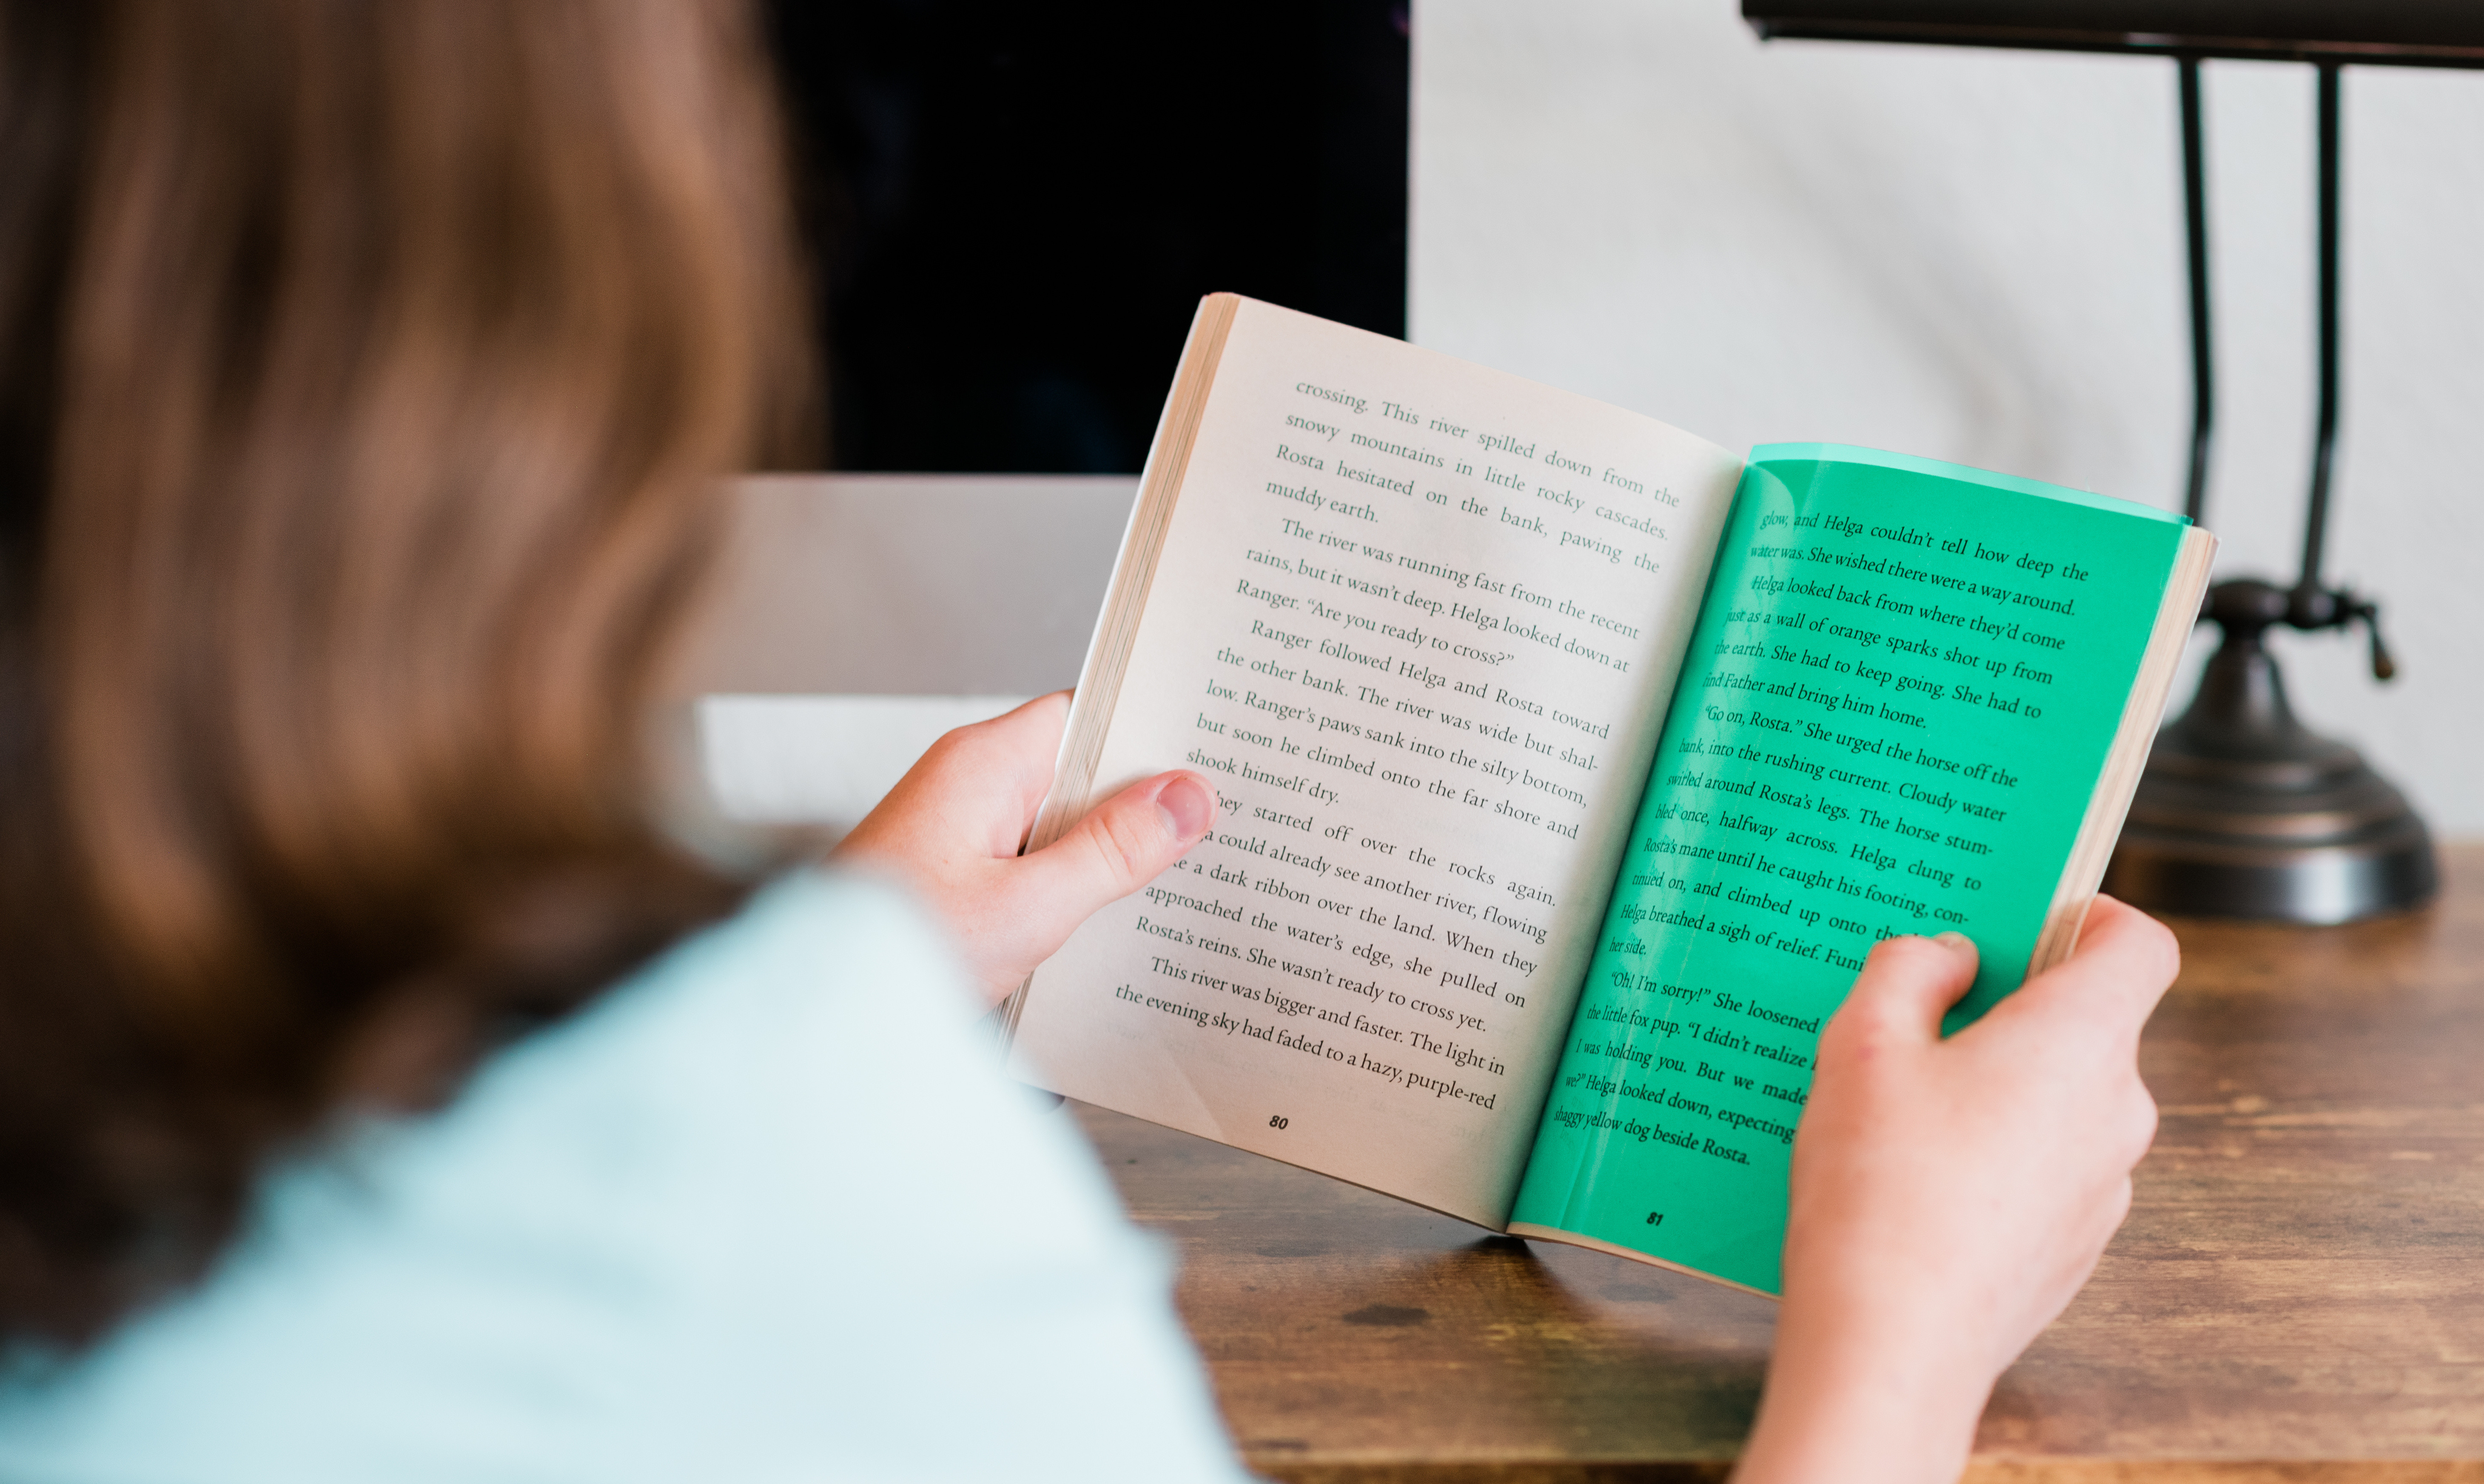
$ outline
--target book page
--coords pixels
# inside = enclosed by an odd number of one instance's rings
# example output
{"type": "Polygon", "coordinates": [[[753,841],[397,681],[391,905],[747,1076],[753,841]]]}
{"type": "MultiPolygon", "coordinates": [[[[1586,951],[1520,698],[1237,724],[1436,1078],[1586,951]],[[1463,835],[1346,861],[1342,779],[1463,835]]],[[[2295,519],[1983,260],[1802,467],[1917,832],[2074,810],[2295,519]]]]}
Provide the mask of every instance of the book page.
{"type": "Polygon", "coordinates": [[[1497,1228],[1506,1217],[1741,467],[1734,455],[1650,419],[1379,337],[1243,300],[1228,333],[1118,693],[1089,802],[1170,767],[1201,769],[1222,794],[1221,823],[1182,865],[1089,922],[1034,978],[1018,1011],[1013,1048],[1022,1074],[1058,1092],[1313,1168],[1497,1228]]]}
{"type": "Polygon", "coordinates": [[[1791,1144],[1807,1095],[1816,1039],[1876,940],[1962,931],[1981,950],[1979,979],[1948,1022],[1964,1025],[2023,981],[2151,641],[2187,524],[2155,510],[1924,461],[1811,445],[1756,450],[1724,540],[1678,704],[1666,728],[1515,1219],[1525,1227],[1574,1231],[1765,1291],[1776,1291],[1791,1144]]]}

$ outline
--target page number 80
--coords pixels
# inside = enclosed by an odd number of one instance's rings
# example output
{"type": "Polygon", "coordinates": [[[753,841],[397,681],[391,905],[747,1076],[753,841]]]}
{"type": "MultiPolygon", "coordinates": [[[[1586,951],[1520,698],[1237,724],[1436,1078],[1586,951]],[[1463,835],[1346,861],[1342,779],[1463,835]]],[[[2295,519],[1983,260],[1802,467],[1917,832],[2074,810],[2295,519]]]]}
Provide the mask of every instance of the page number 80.
{"type": "Polygon", "coordinates": [[[1280,1130],[1287,1128],[1289,1124],[1289,1120],[1282,1116],[1272,1115],[1268,1121],[1268,1126],[1280,1130]]]}

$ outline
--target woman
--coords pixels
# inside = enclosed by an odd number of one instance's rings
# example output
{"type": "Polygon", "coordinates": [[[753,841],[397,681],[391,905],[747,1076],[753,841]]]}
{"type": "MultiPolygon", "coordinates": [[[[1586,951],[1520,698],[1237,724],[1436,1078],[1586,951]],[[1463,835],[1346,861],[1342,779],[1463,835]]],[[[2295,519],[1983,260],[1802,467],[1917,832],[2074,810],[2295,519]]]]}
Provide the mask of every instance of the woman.
{"type": "MultiPolygon", "coordinates": [[[[937,930],[885,887],[798,871],[764,886],[678,844],[650,820],[641,718],[716,540],[725,473],[783,451],[806,391],[773,123],[746,13],[730,1],[0,0],[0,1477],[30,1478],[1231,1477],[1203,1384],[1172,1321],[1163,1259],[1119,1221],[1094,1165],[990,1071],[968,1021],[1102,902],[1136,888],[1203,834],[1214,796],[1188,773],[1137,784],[1047,851],[1016,856],[1061,730],[1059,697],[944,740],[849,845],[850,861],[905,882],[937,930]]],[[[1955,1466],[1990,1378],[2073,1291],[2118,1219],[2149,1115],[2130,1047],[2172,965],[2161,930],[2106,907],[2078,960],[1949,1043],[1932,1031],[1971,952],[1911,939],[1883,948],[1830,1033],[1798,1150],[1783,1340],[1751,1476],[1858,1478],[1857,1446],[1914,1476],[1955,1466]]]]}

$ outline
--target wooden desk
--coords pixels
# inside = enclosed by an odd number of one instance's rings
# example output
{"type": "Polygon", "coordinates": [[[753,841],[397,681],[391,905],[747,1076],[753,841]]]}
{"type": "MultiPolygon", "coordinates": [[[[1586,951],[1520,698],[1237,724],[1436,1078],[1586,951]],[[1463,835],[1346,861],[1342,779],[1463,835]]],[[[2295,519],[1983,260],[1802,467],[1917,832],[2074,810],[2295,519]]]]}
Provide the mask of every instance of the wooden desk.
{"type": "MultiPolygon", "coordinates": [[[[2021,1481],[2484,1480],[2484,845],[2448,850],[2446,897],[2426,914],[2330,931],[2182,923],[2185,971],[2146,1032],[2142,1068],[2165,1115],[2128,1222],[2081,1298],[2002,1380],[1983,1423],[1973,1479],[2021,1481]]],[[[1510,1240],[1310,1174],[1115,1115],[1079,1110],[1138,1220],[1177,1241],[1185,1264],[1180,1299],[1248,1464],[1287,1481],[1617,1481],[1720,1478],[1753,1414],[1774,1306],[1719,1286],[1573,1248],[1510,1240]]]]}

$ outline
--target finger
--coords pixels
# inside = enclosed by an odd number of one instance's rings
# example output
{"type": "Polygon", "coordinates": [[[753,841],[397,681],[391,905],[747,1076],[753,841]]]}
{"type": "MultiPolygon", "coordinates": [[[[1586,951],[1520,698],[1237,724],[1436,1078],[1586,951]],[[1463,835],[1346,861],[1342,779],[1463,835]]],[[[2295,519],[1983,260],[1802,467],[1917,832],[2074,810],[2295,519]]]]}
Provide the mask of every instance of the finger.
{"type": "Polygon", "coordinates": [[[1067,715],[1067,691],[1039,697],[996,717],[948,731],[912,766],[875,813],[889,823],[920,822],[937,838],[973,841],[981,854],[999,858],[1016,854],[1050,785],[1067,715]]]}
{"type": "Polygon", "coordinates": [[[1935,938],[1910,936],[1885,939],[1875,947],[1832,1025],[1842,1023],[1866,1032],[1891,1034],[1926,1043],[1939,1040],[1941,1017],[1972,985],[1980,959],[1975,944],[1961,933],[1946,932],[1935,938]]]}
{"type": "Polygon", "coordinates": [[[2124,1152],[2127,1166],[2136,1167],[2151,1146],[2159,1123],[2159,1110],[2154,1100],[2134,1073],[2130,1080],[2131,1088],[2121,1100],[2119,1120],[2121,1137],[2120,1147],[2124,1152]]]}
{"type": "Polygon", "coordinates": [[[1034,921],[1058,924],[1064,938],[1097,908],[1143,887],[1205,836],[1217,814],[1217,795],[1197,772],[1177,771],[1136,783],[1096,807],[1058,841],[1013,863],[1009,888],[1019,910],[1034,921]]]}
{"type": "Polygon", "coordinates": [[[996,717],[953,731],[947,738],[959,763],[971,769],[978,786],[1009,801],[1030,819],[1051,787],[1067,719],[1070,692],[1064,690],[1037,697],[996,717]]]}
{"type": "Polygon", "coordinates": [[[2071,958],[2031,981],[2017,998],[2026,1002],[2025,1013],[2058,1014],[2120,1037],[2135,1039],[2179,970],[2179,947],[2171,931],[2147,915],[2110,897],[2098,896],[2091,908],[2071,958]]]}
{"type": "Polygon", "coordinates": [[[2107,980],[2122,992],[2125,1012],[2136,1021],[2145,1021],[2180,972],[2180,945],[2170,929],[2149,915],[2116,899],[2099,894],[2091,908],[2069,964],[2107,980]]]}
{"type": "Polygon", "coordinates": [[[1023,848],[1036,817],[1054,783],[1073,692],[1063,690],[1040,696],[978,726],[986,733],[979,755],[996,790],[1004,790],[1011,809],[994,819],[1011,818],[1012,825],[998,853],[1013,853],[1023,848]]]}

